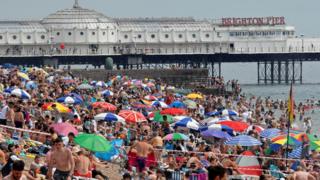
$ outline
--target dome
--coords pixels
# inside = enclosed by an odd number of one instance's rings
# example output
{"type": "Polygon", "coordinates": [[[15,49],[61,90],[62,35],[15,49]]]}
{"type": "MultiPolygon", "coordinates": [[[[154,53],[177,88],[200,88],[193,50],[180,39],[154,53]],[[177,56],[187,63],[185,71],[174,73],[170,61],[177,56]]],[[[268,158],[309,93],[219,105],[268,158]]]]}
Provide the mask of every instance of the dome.
{"type": "Polygon", "coordinates": [[[41,22],[42,24],[47,25],[56,25],[61,26],[59,25],[69,26],[73,26],[73,28],[79,26],[94,24],[97,26],[99,25],[108,24],[113,22],[114,21],[103,14],[95,11],[93,10],[83,8],[77,5],[74,5],[73,8],[69,9],[60,10],[44,18],[41,22]]]}

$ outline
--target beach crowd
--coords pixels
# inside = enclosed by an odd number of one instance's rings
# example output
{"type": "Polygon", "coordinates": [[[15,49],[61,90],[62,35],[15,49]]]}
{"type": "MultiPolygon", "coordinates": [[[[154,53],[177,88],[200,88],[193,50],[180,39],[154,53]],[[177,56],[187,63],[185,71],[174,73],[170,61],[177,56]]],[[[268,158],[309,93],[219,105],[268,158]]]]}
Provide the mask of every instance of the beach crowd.
{"type": "Polygon", "coordinates": [[[211,84],[224,90],[228,86],[232,87],[229,94],[203,94],[197,91],[169,85],[159,79],[133,79],[124,75],[106,77],[108,81],[98,81],[76,77],[69,72],[51,68],[21,67],[1,67],[0,72],[0,131],[0,166],[2,179],[47,179],[64,180],[77,178],[114,179],[141,179],[160,180],[165,179],[202,180],[237,179],[290,179],[297,180],[320,179],[320,140],[315,134],[311,119],[306,114],[317,106],[317,102],[313,100],[295,104],[295,122],[289,123],[287,115],[288,102],[285,100],[243,95],[239,83],[235,80],[224,82],[223,77],[212,77],[211,84]],[[113,166],[119,166],[119,172],[106,171],[113,166]]]}

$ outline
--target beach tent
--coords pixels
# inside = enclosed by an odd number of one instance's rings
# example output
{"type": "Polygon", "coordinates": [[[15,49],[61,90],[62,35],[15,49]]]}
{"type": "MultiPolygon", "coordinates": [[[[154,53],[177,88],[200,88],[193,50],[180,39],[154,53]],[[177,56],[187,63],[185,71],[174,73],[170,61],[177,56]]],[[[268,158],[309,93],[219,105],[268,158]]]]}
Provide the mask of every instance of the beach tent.
{"type": "Polygon", "coordinates": [[[250,175],[259,176],[263,173],[262,172],[261,166],[257,158],[251,151],[244,151],[241,155],[243,156],[239,156],[236,160],[237,165],[238,163],[239,169],[238,167],[239,172],[245,175],[250,175]]]}

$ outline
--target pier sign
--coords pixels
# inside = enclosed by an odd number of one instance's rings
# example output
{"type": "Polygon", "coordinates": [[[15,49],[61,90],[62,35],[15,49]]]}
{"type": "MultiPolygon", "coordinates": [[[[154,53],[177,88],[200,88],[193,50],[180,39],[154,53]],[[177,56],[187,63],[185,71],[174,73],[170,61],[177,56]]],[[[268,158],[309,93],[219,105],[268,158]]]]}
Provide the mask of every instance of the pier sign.
{"type": "Polygon", "coordinates": [[[253,17],[249,18],[222,18],[222,26],[254,26],[271,25],[285,25],[285,18],[283,17],[253,17]]]}

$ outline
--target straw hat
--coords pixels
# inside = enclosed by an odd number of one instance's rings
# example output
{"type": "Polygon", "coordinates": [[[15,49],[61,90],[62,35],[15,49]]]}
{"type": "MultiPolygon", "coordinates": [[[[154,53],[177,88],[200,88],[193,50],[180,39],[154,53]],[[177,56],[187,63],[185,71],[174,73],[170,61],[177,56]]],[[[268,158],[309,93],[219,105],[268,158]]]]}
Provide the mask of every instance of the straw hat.
{"type": "Polygon", "coordinates": [[[81,150],[80,146],[76,146],[72,147],[72,153],[76,154],[77,153],[81,151],[81,150]]]}

